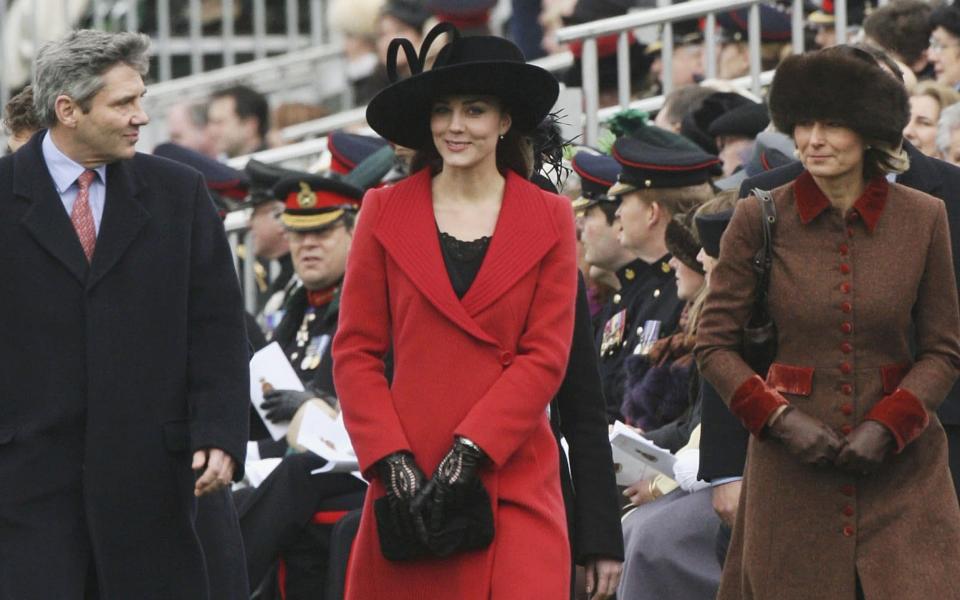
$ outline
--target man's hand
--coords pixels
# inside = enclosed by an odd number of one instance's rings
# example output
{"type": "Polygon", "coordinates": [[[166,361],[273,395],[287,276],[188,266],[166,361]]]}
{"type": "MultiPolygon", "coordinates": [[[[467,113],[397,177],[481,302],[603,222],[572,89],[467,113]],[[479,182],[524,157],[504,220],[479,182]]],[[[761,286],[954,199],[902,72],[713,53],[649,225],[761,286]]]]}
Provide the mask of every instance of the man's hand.
{"type": "Polygon", "coordinates": [[[642,479],[627,487],[623,492],[623,495],[629,498],[632,505],[636,506],[640,506],[656,499],[653,491],[652,480],[642,479]]]}
{"type": "Polygon", "coordinates": [[[732,529],[736,518],[742,486],[742,480],[737,480],[712,487],[712,504],[713,508],[723,522],[725,524],[732,529]]]}
{"type": "Polygon", "coordinates": [[[585,564],[586,591],[588,596],[591,600],[602,600],[612,597],[616,592],[621,576],[623,567],[621,561],[602,557],[589,557],[585,564]]]}
{"type": "Polygon", "coordinates": [[[268,391],[264,395],[264,402],[260,404],[261,409],[265,410],[265,417],[273,423],[287,422],[292,420],[297,411],[303,403],[317,396],[313,392],[292,390],[288,389],[276,389],[268,391]]]}
{"type": "Polygon", "coordinates": [[[856,427],[847,437],[847,443],[838,456],[835,463],[837,467],[852,472],[865,475],[875,472],[880,466],[890,451],[894,447],[895,441],[892,434],[885,426],[878,422],[870,420],[866,420],[856,427]]]}
{"type": "Polygon", "coordinates": [[[230,455],[218,448],[208,448],[196,451],[193,456],[192,468],[195,472],[199,472],[206,467],[196,482],[194,491],[196,498],[231,485],[235,467],[234,460],[230,455]]]}

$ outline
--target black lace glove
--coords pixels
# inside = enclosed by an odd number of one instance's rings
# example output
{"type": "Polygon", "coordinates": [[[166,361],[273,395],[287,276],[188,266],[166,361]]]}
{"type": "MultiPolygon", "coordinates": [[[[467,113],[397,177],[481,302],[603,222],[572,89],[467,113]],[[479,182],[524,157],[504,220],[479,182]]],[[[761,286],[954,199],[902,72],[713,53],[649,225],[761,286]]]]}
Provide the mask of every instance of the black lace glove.
{"type": "Polygon", "coordinates": [[[413,523],[413,515],[410,504],[422,489],[425,481],[425,475],[417,465],[412,454],[403,450],[390,455],[382,459],[375,464],[377,474],[385,488],[388,507],[389,519],[394,532],[404,539],[411,540],[417,540],[416,528],[413,523]]]}
{"type": "Polygon", "coordinates": [[[476,445],[462,437],[458,437],[451,449],[441,461],[431,479],[414,501],[411,508],[415,516],[415,523],[420,540],[432,548],[437,554],[444,555],[443,551],[436,548],[437,532],[443,529],[448,521],[450,514],[465,504],[468,495],[475,493],[478,486],[482,486],[479,479],[479,472],[488,459],[485,453],[476,445]]]}
{"type": "Polygon", "coordinates": [[[264,401],[260,407],[266,411],[265,417],[272,422],[276,423],[288,421],[292,420],[298,409],[307,401],[318,396],[314,393],[309,391],[299,391],[287,389],[274,389],[264,393],[264,401]]]}

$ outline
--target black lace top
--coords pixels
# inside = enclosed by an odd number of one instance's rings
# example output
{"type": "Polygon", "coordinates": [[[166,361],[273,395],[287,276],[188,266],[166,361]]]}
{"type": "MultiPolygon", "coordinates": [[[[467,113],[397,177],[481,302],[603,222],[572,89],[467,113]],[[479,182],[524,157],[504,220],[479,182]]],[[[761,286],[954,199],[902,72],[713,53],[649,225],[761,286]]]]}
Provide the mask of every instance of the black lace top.
{"type": "Polygon", "coordinates": [[[462,298],[470,288],[479,270],[491,239],[489,236],[470,241],[463,241],[438,230],[441,249],[445,265],[453,288],[458,298],[462,298]]]}

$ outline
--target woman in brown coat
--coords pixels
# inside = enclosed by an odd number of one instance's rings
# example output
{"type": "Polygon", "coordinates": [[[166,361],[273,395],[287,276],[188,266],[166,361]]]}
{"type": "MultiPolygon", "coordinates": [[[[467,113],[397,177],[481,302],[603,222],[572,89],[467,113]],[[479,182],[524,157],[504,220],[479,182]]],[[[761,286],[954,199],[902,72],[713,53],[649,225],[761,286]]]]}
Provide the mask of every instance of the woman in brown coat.
{"type": "Polygon", "coordinates": [[[944,203],[930,196],[887,181],[884,172],[901,172],[908,165],[899,143],[909,112],[905,89],[860,51],[842,47],[787,59],[777,70],[769,100],[774,125],[793,136],[806,171],[792,183],[772,191],[777,213],[768,304],[779,333],[776,358],[764,381],[740,358],[742,328],[750,312],[757,280],[750,262],[762,243],[761,208],[755,196],[740,202],[726,233],[699,329],[696,353],[702,372],[752,433],[742,497],[718,598],[928,600],[960,597],[954,577],[960,565],[960,511],[948,474],[946,439],[935,412],[956,377],[960,358],[960,322],[944,203]]]}

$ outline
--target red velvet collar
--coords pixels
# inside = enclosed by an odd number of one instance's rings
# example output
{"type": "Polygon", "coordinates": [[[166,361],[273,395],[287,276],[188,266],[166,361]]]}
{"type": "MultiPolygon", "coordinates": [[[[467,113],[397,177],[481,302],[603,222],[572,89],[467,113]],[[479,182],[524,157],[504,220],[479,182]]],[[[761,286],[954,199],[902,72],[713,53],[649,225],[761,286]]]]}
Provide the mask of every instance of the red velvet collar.
{"type": "MultiPolygon", "coordinates": [[[[873,232],[886,204],[889,188],[889,184],[885,177],[880,176],[874,178],[869,181],[862,194],[855,202],[851,210],[855,210],[862,219],[869,232],[873,232]]],[[[798,212],[803,224],[807,224],[830,206],[830,202],[820,189],[808,171],[804,171],[793,183],[798,212]]]]}

